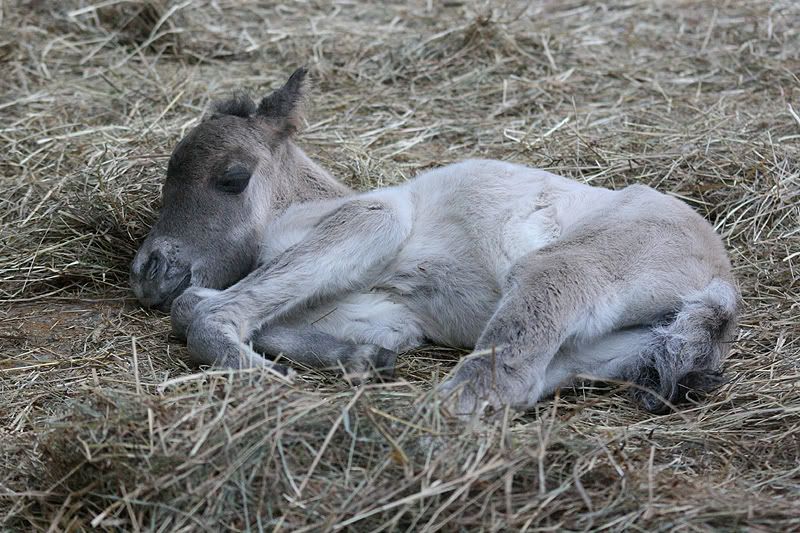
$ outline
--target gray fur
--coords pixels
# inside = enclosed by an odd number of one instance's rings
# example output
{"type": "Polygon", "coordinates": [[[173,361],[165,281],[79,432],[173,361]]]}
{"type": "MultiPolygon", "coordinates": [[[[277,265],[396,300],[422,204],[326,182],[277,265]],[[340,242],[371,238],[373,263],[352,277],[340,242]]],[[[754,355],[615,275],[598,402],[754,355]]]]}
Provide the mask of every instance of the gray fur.
{"type": "MultiPolygon", "coordinates": [[[[359,194],[349,191],[306,157],[284,133],[286,116],[294,116],[297,99],[283,95],[278,116],[259,115],[204,122],[176,148],[173,195],[165,195],[164,212],[134,261],[131,282],[144,304],[167,306],[180,291],[173,285],[183,269],[191,272],[191,287],[172,303],[173,328],[184,337],[196,362],[229,366],[272,365],[259,354],[284,357],[309,366],[362,370],[394,362],[393,354],[429,342],[474,348],[439,389],[451,409],[460,415],[482,410],[486,405],[525,408],[580,375],[631,380],[633,395],[646,408],[658,412],[686,397],[686,387],[707,389],[719,383],[718,372],[735,328],[738,294],[723,245],[709,224],[682,202],[641,185],[615,191],[592,187],[547,172],[498,161],[467,161],[426,172],[402,185],[359,194]],[[234,164],[254,169],[248,187],[234,199],[213,190],[214,171],[234,164]],[[154,253],[171,259],[157,268],[147,261],[154,253]]],[[[280,89],[303,93],[296,79],[280,89]]]]}
{"type": "Polygon", "coordinates": [[[732,287],[719,279],[714,279],[707,287],[685,298],[681,310],[667,322],[652,328],[650,344],[640,352],[638,364],[630,368],[626,377],[641,387],[633,390],[633,395],[649,410],[655,412],[666,412],[669,408],[665,401],[676,405],[687,401],[687,394],[694,391],[705,392],[715,388],[723,383],[719,366],[727,350],[727,345],[733,337],[735,324],[731,317],[735,315],[738,296],[732,287]]]}
{"type": "Polygon", "coordinates": [[[358,344],[340,339],[309,326],[300,328],[275,325],[260,329],[252,336],[252,345],[257,352],[275,357],[281,356],[296,364],[317,368],[337,371],[341,370],[348,379],[356,382],[376,372],[385,377],[393,376],[397,353],[373,344],[358,344]]]}

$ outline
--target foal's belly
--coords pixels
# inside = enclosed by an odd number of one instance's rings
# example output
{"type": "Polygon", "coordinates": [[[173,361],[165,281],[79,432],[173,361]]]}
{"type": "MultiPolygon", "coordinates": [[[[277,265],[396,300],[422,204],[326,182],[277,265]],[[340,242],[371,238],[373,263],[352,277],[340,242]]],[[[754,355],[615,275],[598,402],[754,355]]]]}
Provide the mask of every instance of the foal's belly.
{"type": "Polygon", "coordinates": [[[499,292],[484,288],[483,293],[474,290],[459,293],[457,289],[453,293],[446,295],[427,292],[423,290],[403,294],[381,288],[348,294],[338,299],[306,310],[300,315],[287,319],[285,326],[310,326],[339,338],[359,343],[375,344],[394,351],[403,352],[427,342],[449,346],[469,348],[473,347],[493,313],[499,297],[499,292]]]}
{"type": "Polygon", "coordinates": [[[420,257],[409,260],[408,256],[402,257],[396,268],[389,271],[374,289],[385,293],[392,300],[401,304],[414,319],[426,340],[442,345],[470,348],[474,346],[496,308],[501,295],[500,287],[491,271],[481,262],[462,256],[460,260],[437,256],[420,257]]]}

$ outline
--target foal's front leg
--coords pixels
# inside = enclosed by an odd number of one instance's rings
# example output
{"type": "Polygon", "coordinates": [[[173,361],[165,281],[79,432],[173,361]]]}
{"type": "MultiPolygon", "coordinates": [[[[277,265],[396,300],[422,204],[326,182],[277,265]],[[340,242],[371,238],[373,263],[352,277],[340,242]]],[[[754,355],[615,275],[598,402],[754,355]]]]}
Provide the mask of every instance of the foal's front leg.
{"type": "MultiPolygon", "coordinates": [[[[257,353],[272,357],[282,357],[294,363],[324,370],[342,370],[350,381],[357,381],[376,372],[382,376],[389,377],[393,376],[397,352],[373,344],[357,343],[335,337],[312,326],[302,325],[288,325],[272,326],[268,325],[256,331],[248,342],[257,353]]],[[[174,301],[171,310],[172,335],[185,341],[198,304],[204,300],[219,294],[219,290],[197,287],[191,287],[174,301]]],[[[281,370],[280,365],[273,364],[276,370],[281,370]]]]}
{"type": "Polygon", "coordinates": [[[259,355],[245,343],[257,330],[302,307],[317,303],[369,285],[368,277],[375,268],[392,259],[411,231],[411,206],[405,198],[380,198],[362,197],[347,202],[317,223],[304,239],[290,248],[271,263],[262,266],[230,288],[207,298],[197,305],[187,336],[189,352],[197,362],[227,366],[243,366],[259,355]]]}
{"type": "Polygon", "coordinates": [[[397,353],[373,344],[360,344],[340,339],[309,326],[300,327],[282,326],[266,326],[255,333],[251,342],[256,352],[276,357],[281,356],[294,363],[324,370],[341,370],[347,379],[353,382],[357,382],[376,373],[384,377],[393,376],[397,353]]]}
{"type": "MultiPolygon", "coordinates": [[[[172,335],[186,342],[198,305],[202,302],[221,293],[221,291],[214,289],[192,286],[187,289],[180,296],[174,300],[170,311],[171,317],[172,335]]],[[[285,376],[291,375],[291,370],[285,366],[269,361],[245,345],[240,346],[238,350],[235,350],[225,344],[215,359],[206,359],[190,352],[195,362],[199,364],[216,364],[230,368],[240,368],[261,367],[269,369],[285,376]]]]}

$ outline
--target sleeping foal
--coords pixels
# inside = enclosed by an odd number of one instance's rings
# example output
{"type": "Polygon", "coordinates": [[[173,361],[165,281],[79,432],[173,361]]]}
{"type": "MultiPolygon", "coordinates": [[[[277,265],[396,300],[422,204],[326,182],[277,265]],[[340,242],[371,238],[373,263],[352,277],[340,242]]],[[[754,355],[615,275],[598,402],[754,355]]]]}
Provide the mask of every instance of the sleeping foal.
{"type": "Polygon", "coordinates": [[[498,161],[470,160],[428,171],[401,185],[360,193],[350,190],[313,162],[292,140],[300,121],[298,108],[304,89],[305,70],[300,69],[279,89],[256,104],[242,95],[221,103],[177,145],[169,161],[160,217],[132,262],[131,283],[142,304],[171,310],[174,331],[185,339],[195,362],[236,368],[260,366],[286,373],[287,369],[267,359],[279,355],[297,363],[358,374],[373,369],[393,370],[396,354],[427,342],[475,349],[439,388],[457,414],[507,405],[523,409],[580,375],[631,380],[635,397],[650,411],[661,411],[684,398],[687,389],[710,389],[720,381],[718,369],[735,327],[738,294],[724,247],[709,223],[682,202],[639,184],[615,191],[590,186],[540,170],[498,161]]]}

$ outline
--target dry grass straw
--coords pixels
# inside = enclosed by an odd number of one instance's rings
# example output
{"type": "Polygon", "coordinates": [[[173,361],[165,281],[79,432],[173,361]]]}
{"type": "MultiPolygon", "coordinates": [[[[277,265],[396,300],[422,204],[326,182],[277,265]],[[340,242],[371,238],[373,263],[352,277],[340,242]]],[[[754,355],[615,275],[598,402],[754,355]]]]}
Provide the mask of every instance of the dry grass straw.
{"type": "Polygon", "coordinates": [[[292,530],[723,529],[787,530],[800,528],[800,413],[798,317],[800,313],[800,8],[793,0],[566,2],[425,2],[409,4],[184,2],[66,1],[0,3],[0,181],[0,300],[0,526],[4,529],[292,530]],[[739,338],[726,365],[731,383],[691,409],[655,418],[631,405],[620,386],[592,384],[565,390],[533,411],[466,428],[436,414],[425,395],[459,354],[425,349],[402,358],[399,382],[352,389],[328,376],[309,375],[288,387],[256,372],[200,372],[185,365],[185,348],[169,340],[167,318],[139,308],[127,290],[127,265],[154,216],[166,155],[212,99],[241,86],[262,95],[300,64],[309,64],[316,86],[302,145],[340,178],[360,189],[400,181],[425,168],[476,155],[521,162],[608,187],[645,182],[684,199],[715,223],[728,242],[745,298],[739,338]]]}

